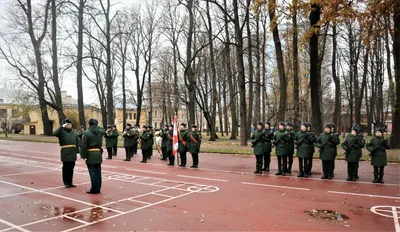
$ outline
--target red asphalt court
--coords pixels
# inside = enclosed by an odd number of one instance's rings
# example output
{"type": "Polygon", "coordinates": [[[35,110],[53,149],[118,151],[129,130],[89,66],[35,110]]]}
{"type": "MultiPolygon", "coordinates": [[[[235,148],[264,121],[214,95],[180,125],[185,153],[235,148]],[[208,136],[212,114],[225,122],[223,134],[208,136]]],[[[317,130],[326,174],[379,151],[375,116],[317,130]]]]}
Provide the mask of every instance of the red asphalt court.
{"type": "MultiPolygon", "coordinates": [[[[155,157],[146,164],[139,163],[142,155],[135,156],[131,162],[121,162],[125,155],[124,150],[120,149],[118,155],[111,160],[104,160],[102,167],[103,179],[102,193],[98,195],[90,195],[85,193],[90,187],[90,181],[84,160],[79,159],[76,164],[74,182],[79,187],[67,189],[63,186],[61,175],[61,166],[58,144],[4,141],[0,139],[0,232],[9,231],[394,231],[399,232],[400,200],[400,165],[390,163],[385,169],[384,185],[371,183],[373,169],[368,162],[360,162],[360,180],[356,182],[346,182],[346,162],[336,160],[335,180],[321,180],[317,173],[308,179],[297,178],[297,159],[292,174],[284,177],[276,177],[276,158],[272,159],[270,174],[254,175],[255,160],[254,156],[244,156],[209,154],[200,154],[200,169],[170,167],[155,157]],[[304,212],[313,209],[334,210],[346,215],[350,219],[328,221],[310,217],[304,212]]],[[[314,159],[313,172],[321,172],[321,161],[314,159]]],[[[188,167],[192,164],[188,152],[188,167]]]]}

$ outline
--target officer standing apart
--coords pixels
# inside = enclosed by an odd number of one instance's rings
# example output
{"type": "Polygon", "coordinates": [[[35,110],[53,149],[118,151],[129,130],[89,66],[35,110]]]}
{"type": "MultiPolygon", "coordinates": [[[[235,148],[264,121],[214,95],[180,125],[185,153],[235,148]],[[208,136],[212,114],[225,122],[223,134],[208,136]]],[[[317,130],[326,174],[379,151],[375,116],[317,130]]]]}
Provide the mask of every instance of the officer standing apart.
{"type": "Polygon", "coordinates": [[[113,153],[112,152],[113,156],[117,156],[118,144],[118,142],[119,132],[116,125],[114,123],[113,128],[113,130],[112,130],[114,138],[113,153]]]}
{"type": "Polygon", "coordinates": [[[153,143],[152,142],[151,133],[148,129],[148,126],[144,125],[143,128],[143,133],[139,136],[140,140],[142,153],[142,159],[141,163],[147,163],[147,159],[148,159],[150,155],[150,151],[152,148],[153,143]]]}
{"type": "Polygon", "coordinates": [[[108,125],[107,128],[106,134],[104,136],[106,140],[106,147],[108,155],[109,156],[105,159],[112,159],[113,153],[113,149],[115,140],[114,137],[111,125],[108,125]]]}
{"type": "MultiPolygon", "coordinates": [[[[336,133],[336,125],[333,123],[331,123],[331,128],[332,126],[331,132],[333,135],[337,137],[337,140],[339,141],[338,145],[340,142],[340,140],[339,135],[340,134],[336,133]]],[[[334,177],[335,164],[335,160],[334,161],[333,159],[332,167],[331,171],[330,176],[334,177]]],[[[338,154],[337,150],[337,146],[334,147],[335,152],[334,153],[334,154],[336,160],[337,152],[338,154]]]]}
{"type": "Polygon", "coordinates": [[[184,123],[183,122],[180,126],[180,130],[178,133],[178,139],[179,143],[178,147],[178,151],[180,155],[181,161],[180,167],[186,167],[187,158],[186,157],[187,150],[188,132],[186,128],[186,124],[184,123]]]}
{"type": "Polygon", "coordinates": [[[60,154],[61,152],[61,161],[63,162],[62,173],[63,181],[66,188],[77,187],[73,183],[73,175],[74,171],[75,163],[77,159],[77,155],[79,152],[79,145],[78,136],[75,130],[72,129],[72,120],[68,118],[62,121],[62,126],[57,129],[53,132],[53,136],[58,138],[61,149],[60,154]]]}
{"type": "Polygon", "coordinates": [[[88,125],[89,123],[89,128],[84,132],[83,137],[81,148],[81,157],[86,160],[91,182],[91,189],[86,193],[91,194],[99,194],[101,189],[102,181],[101,171],[102,155],[103,151],[101,147],[102,147],[102,139],[106,132],[105,132],[103,128],[98,127],[98,121],[95,119],[90,119],[88,125]]]}
{"type": "Polygon", "coordinates": [[[161,160],[167,160],[168,154],[167,155],[168,138],[168,124],[165,124],[163,130],[161,130],[160,136],[162,140],[161,144],[162,152],[162,156],[161,160]]]}
{"type": "Polygon", "coordinates": [[[288,161],[287,162],[288,166],[287,169],[287,173],[291,173],[292,165],[293,165],[294,147],[294,139],[295,135],[293,131],[293,124],[290,122],[288,122],[286,126],[286,132],[288,137],[287,150],[287,157],[288,161]]]}
{"type": "Polygon", "coordinates": [[[254,152],[254,154],[256,157],[256,169],[253,174],[262,174],[263,156],[265,152],[265,148],[266,138],[265,130],[263,130],[264,124],[264,123],[260,121],[258,122],[257,123],[257,128],[251,136],[251,141],[254,152]]]}
{"type": "Polygon", "coordinates": [[[341,145],[345,152],[345,158],[347,162],[347,170],[348,174],[347,181],[355,181],[358,179],[357,174],[357,165],[362,155],[362,149],[364,146],[364,144],[360,137],[356,136],[360,131],[360,127],[356,125],[354,125],[351,131],[351,134],[348,135],[345,140],[341,145]]]}
{"type": "Polygon", "coordinates": [[[311,154],[309,150],[311,149],[310,143],[312,146],[313,144],[311,139],[310,141],[310,136],[308,132],[307,133],[307,128],[308,124],[306,122],[301,125],[301,130],[297,133],[296,134],[294,139],[297,152],[296,154],[298,158],[299,164],[299,173],[297,177],[306,177],[310,176],[308,175],[310,167],[310,156],[311,154]]]}
{"type": "Polygon", "coordinates": [[[262,170],[263,171],[269,172],[270,170],[271,153],[272,147],[272,140],[274,135],[271,129],[270,130],[270,125],[271,125],[270,121],[266,121],[268,122],[265,122],[265,128],[266,142],[264,148],[264,153],[263,158],[264,166],[262,170]]]}
{"type": "Polygon", "coordinates": [[[384,129],[382,128],[378,128],[375,134],[375,137],[372,139],[370,141],[366,146],[367,150],[370,151],[371,160],[371,164],[374,168],[374,179],[371,183],[384,183],[383,179],[384,173],[384,168],[387,164],[387,157],[386,150],[390,148],[389,141],[383,137],[384,129]]]}
{"type": "Polygon", "coordinates": [[[123,134],[122,135],[124,139],[124,146],[126,154],[126,159],[122,161],[130,161],[134,153],[134,149],[135,143],[137,148],[137,134],[133,133],[135,132],[131,130],[131,124],[127,123],[126,126],[126,128],[123,134]]]}
{"type": "Polygon", "coordinates": [[[189,144],[189,151],[192,155],[193,165],[189,167],[191,168],[198,168],[199,158],[199,154],[202,136],[200,132],[197,129],[197,125],[192,125],[191,130],[191,131],[189,134],[189,139],[190,137],[189,144]]]}
{"type": "Polygon", "coordinates": [[[324,129],[324,133],[323,133],[317,138],[316,145],[320,150],[320,158],[322,161],[323,171],[323,175],[320,179],[332,179],[333,167],[335,156],[336,147],[339,143],[341,141],[339,141],[337,136],[331,133],[332,128],[331,124],[327,124],[324,129]]]}
{"type": "Polygon", "coordinates": [[[287,165],[287,155],[288,153],[287,144],[289,141],[289,139],[286,133],[285,128],[285,124],[282,120],[279,124],[279,130],[274,133],[274,141],[273,143],[276,148],[275,152],[278,159],[278,172],[274,175],[280,175],[285,176],[287,165]]]}

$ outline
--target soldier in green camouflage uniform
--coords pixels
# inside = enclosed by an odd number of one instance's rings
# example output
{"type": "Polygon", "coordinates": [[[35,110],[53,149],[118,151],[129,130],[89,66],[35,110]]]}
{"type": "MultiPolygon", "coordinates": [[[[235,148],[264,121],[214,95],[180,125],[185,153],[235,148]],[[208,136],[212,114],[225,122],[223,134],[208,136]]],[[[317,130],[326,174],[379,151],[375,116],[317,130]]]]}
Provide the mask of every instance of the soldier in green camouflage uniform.
{"type": "Polygon", "coordinates": [[[160,136],[162,140],[161,144],[162,152],[162,156],[161,160],[167,160],[168,155],[167,151],[168,141],[168,132],[169,134],[168,128],[168,124],[165,124],[163,130],[161,130],[160,136]]]}
{"type": "Polygon", "coordinates": [[[113,134],[112,127],[113,126],[109,125],[107,126],[107,130],[104,136],[106,141],[106,147],[108,155],[109,156],[105,159],[112,159],[113,152],[113,148],[115,141],[114,135],[113,134]]]}
{"type": "Polygon", "coordinates": [[[175,156],[173,154],[173,133],[174,125],[172,124],[169,125],[169,130],[167,132],[167,136],[168,140],[167,145],[167,153],[169,161],[169,164],[166,165],[173,166],[174,166],[175,156]]]}
{"type": "Polygon", "coordinates": [[[113,156],[117,156],[118,144],[119,131],[118,130],[116,125],[114,123],[113,128],[113,130],[112,130],[114,138],[115,142],[114,140],[113,151],[113,156]]]}
{"type": "Polygon", "coordinates": [[[315,152],[315,148],[314,143],[316,142],[317,138],[314,131],[313,133],[311,129],[312,125],[310,122],[306,122],[307,126],[307,131],[309,135],[309,139],[310,143],[309,144],[309,148],[308,152],[310,153],[307,159],[308,159],[308,166],[309,166],[307,175],[310,176],[312,175],[313,157],[315,152]]]}
{"type": "Polygon", "coordinates": [[[278,159],[278,172],[274,175],[280,175],[285,176],[287,165],[287,153],[288,155],[287,143],[290,142],[285,130],[285,123],[280,121],[279,126],[279,130],[274,133],[274,139],[273,143],[276,148],[275,153],[278,159]]]}
{"type": "Polygon", "coordinates": [[[390,148],[389,141],[383,137],[384,129],[382,128],[378,128],[375,134],[375,137],[372,139],[370,141],[366,146],[367,150],[370,151],[371,160],[371,164],[374,168],[374,178],[373,183],[384,183],[383,179],[384,173],[384,168],[387,164],[387,157],[386,150],[390,148]]]}
{"type": "Polygon", "coordinates": [[[264,125],[264,122],[259,121],[258,123],[257,121],[257,130],[255,130],[251,136],[251,141],[254,153],[256,157],[256,170],[253,172],[256,174],[262,174],[263,156],[265,153],[265,144],[267,140],[265,130],[263,129],[264,125]]]}
{"type": "Polygon", "coordinates": [[[360,131],[360,127],[356,125],[354,125],[351,132],[347,137],[343,143],[341,145],[345,152],[345,158],[347,162],[347,170],[348,174],[347,181],[355,181],[357,180],[356,175],[357,177],[358,162],[362,155],[362,149],[364,146],[364,144],[362,140],[359,136],[357,136],[360,131]]]}
{"type": "Polygon", "coordinates": [[[295,136],[294,141],[297,151],[296,155],[297,155],[299,163],[299,173],[297,177],[307,177],[310,175],[308,175],[310,167],[310,157],[312,154],[309,150],[313,148],[313,142],[310,136],[309,132],[307,132],[308,123],[306,122],[302,124],[301,129],[299,132],[297,132],[295,136]]]}
{"type": "Polygon", "coordinates": [[[322,161],[323,171],[323,175],[320,179],[332,179],[333,177],[332,175],[333,171],[332,171],[336,153],[336,147],[340,142],[337,136],[336,135],[331,133],[332,128],[331,124],[327,124],[324,129],[325,132],[320,135],[317,139],[316,144],[317,147],[320,148],[320,158],[322,161]]]}
{"type": "Polygon", "coordinates": [[[192,125],[191,130],[191,131],[188,136],[189,138],[188,145],[189,151],[192,155],[193,165],[189,167],[191,168],[198,168],[199,158],[199,154],[201,143],[202,136],[200,132],[197,129],[197,125],[192,125]]]}
{"type": "Polygon", "coordinates": [[[148,159],[151,159],[153,154],[153,150],[154,138],[155,136],[154,131],[152,125],[148,125],[148,128],[150,139],[152,143],[151,148],[148,153],[148,159]]]}
{"type": "Polygon", "coordinates": [[[79,153],[79,146],[78,136],[76,132],[72,127],[72,120],[68,118],[62,121],[62,126],[57,129],[53,132],[53,136],[57,137],[59,141],[59,144],[61,148],[61,161],[63,162],[62,173],[63,181],[66,188],[77,187],[73,183],[73,176],[75,164],[77,158],[77,154],[79,153]]]}
{"type": "Polygon", "coordinates": [[[293,131],[293,124],[290,122],[288,122],[286,126],[286,130],[288,138],[287,149],[288,150],[287,157],[287,165],[288,165],[287,169],[287,173],[291,173],[292,165],[293,165],[294,147],[294,140],[295,134],[293,131]]]}
{"type": "Polygon", "coordinates": [[[101,172],[102,154],[103,153],[102,146],[102,139],[105,133],[106,133],[103,128],[98,127],[98,121],[95,119],[90,119],[88,125],[89,123],[89,128],[84,132],[83,137],[81,148],[81,158],[85,159],[88,169],[90,175],[91,185],[91,189],[86,193],[91,194],[99,194],[101,190],[102,180],[101,172]]]}
{"type": "Polygon", "coordinates": [[[186,124],[181,122],[180,129],[178,132],[178,139],[179,143],[178,150],[180,156],[181,162],[180,167],[186,167],[187,157],[186,158],[187,149],[188,135],[188,131],[186,128],[186,124]]]}
{"type": "Polygon", "coordinates": [[[263,171],[269,172],[270,170],[271,155],[272,145],[272,140],[274,136],[273,132],[270,128],[271,123],[268,121],[266,122],[265,123],[265,127],[264,131],[266,136],[266,140],[264,148],[264,154],[263,156],[264,166],[262,170],[263,171]]]}
{"type": "Polygon", "coordinates": [[[123,161],[130,161],[134,154],[136,154],[137,149],[138,137],[138,133],[136,130],[132,130],[131,128],[131,124],[128,123],[124,132],[122,135],[124,139],[124,145],[126,153],[126,159],[123,161]],[[136,147],[136,152],[135,150],[136,147]]]}
{"type": "Polygon", "coordinates": [[[79,139],[79,147],[80,147],[83,134],[84,130],[85,132],[85,127],[86,126],[82,125],[81,124],[80,129],[77,133],[77,135],[79,139]]]}
{"type": "MultiPolygon", "coordinates": [[[[331,133],[336,136],[338,141],[340,142],[339,134],[337,133],[336,132],[336,125],[334,123],[330,123],[330,124],[332,128],[331,133]]],[[[332,164],[332,167],[331,171],[330,176],[334,177],[335,164],[335,160],[334,160],[332,164]]],[[[337,150],[337,146],[334,147],[335,151],[335,159],[337,155],[338,154],[337,150]]]]}
{"type": "Polygon", "coordinates": [[[148,126],[144,125],[142,134],[139,136],[141,145],[142,155],[142,159],[141,163],[147,163],[147,161],[150,155],[150,151],[152,148],[153,142],[152,144],[151,132],[148,128],[148,126]]]}

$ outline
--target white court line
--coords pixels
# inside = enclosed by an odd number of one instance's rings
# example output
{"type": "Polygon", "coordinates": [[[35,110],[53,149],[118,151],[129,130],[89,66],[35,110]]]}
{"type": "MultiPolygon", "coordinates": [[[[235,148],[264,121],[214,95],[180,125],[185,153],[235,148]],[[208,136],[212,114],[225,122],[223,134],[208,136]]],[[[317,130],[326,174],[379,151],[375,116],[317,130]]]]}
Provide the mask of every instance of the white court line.
{"type": "MultiPolygon", "coordinates": [[[[375,211],[380,212],[386,212],[393,213],[393,210],[385,210],[379,209],[375,209],[375,211]]],[[[400,211],[398,211],[397,214],[400,214],[400,211]]]]}
{"type": "Polygon", "coordinates": [[[52,169],[54,170],[47,170],[39,171],[25,172],[21,173],[17,173],[2,175],[0,177],[6,177],[13,176],[22,175],[31,174],[40,173],[44,172],[57,171],[57,169],[52,169]]]}
{"type": "MultiPolygon", "coordinates": [[[[67,215],[63,215],[62,217],[67,218],[71,220],[73,220],[83,224],[87,224],[85,225],[90,224],[88,222],[78,219],[77,219],[73,217],[71,217],[67,215]]],[[[74,213],[76,213],[75,211],[74,213]]]]}
{"type": "Polygon", "coordinates": [[[260,186],[276,188],[280,188],[296,190],[307,191],[311,190],[310,189],[304,188],[291,187],[285,186],[274,185],[262,184],[247,182],[241,182],[241,184],[249,185],[260,186]]]}
{"type": "Polygon", "coordinates": [[[0,218],[0,222],[11,227],[11,229],[6,229],[9,230],[14,229],[25,232],[29,232],[29,230],[27,230],[21,227],[11,223],[0,218]]]}
{"type": "Polygon", "coordinates": [[[224,182],[228,182],[228,180],[219,179],[207,178],[194,176],[180,175],[176,175],[179,177],[189,178],[198,179],[206,180],[215,181],[224,182]]]}
{"type": "Polygon", "coordinates": [[[134,169],[124,169],[126,170],[140,172],[146,173],[157,174],[162,175],[166,175],[166,173],[158,172],[144,170],[134,169]]]}
{"type": "Polygon", "coordinates": [[[103,165],[102,163],[101,167],[104,167],[114,169],[119,169],[119,167],[110,166],[108,165],[103,165]]]}
{"type": "Polygon", "coordinates": [[[37,192],[49,195],[60,198],[68,200],[77,202],[83,204],[96,207],[102,208],[107,210],[112,211],[119,213],[123,213],[122,212],[117,210],[106,208],[96,205],[86,202],[71,198],[67,197],[52,193],[32,188],[30,188],[26,186],[16,184],[1,180],[0,179],[0,183],[8,184],[14,186],[22,188],[24,188],[32,190],[38,190],[35,192],[37,192]]]}
{"type": "Polygon", "coordinates": [[[152,193],[152,195],[162,196],[163,197],[172,198],[173,196],[166,195],[157,193],[152,193]]]}
{"type": "Polygon", "coordinates": [[[392,207],[392,212],[394,221],[395,227],[396,232],[400,232],[400,231],[399,217],[398,216],[396,207],[392,207]]]}
{"type": "Polygon", "coordinates": [[[146,202],[132,199],[128,199],[128,201],[136,202],[147,205],[151,205],[151,203],[146,202]]]}
{"type": "Polygon", "coordinates": [[[364,194],[355,193],[345,192],[331,191],[327,191],[328,193],[339,194],[348,195],[361,196],[370,197],[381,198],[394,199],[399,200],[400,198],[400,197],[387,196],[381,195],[364,194]]]}

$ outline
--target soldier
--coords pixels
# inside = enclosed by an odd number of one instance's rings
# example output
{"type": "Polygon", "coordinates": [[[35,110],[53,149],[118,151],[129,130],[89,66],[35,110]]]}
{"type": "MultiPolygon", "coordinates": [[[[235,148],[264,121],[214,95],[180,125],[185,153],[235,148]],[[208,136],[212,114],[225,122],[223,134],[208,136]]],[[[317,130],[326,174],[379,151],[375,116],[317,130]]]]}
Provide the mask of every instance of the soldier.
{"type": "Polygon", "coordinates": [[[80,147],[83,134],[84,130],[85,132],[85,127],[86,126],[82,125],[81,124],[80,129],[77,133],[77,135],[79,139],[79,147],[80,147]]]}
{"type": "Polygon", "coordinates": [[[286,126],[286,131],[288,136],[287,151],[287,157],[288,161],[287,162],[288,166],[287,169],[287,173],[291,173],[292,166],[293,164],[294,146],[294,140],[295,134],[293,131],[293,124],[290,122],[288,122],[286,126]]]}
{"type": "Polygon", "coordinates": [[[282,120],[279,124],[279,130],[274,133],[274,141],[273,143],[276,148],[275,152],[278,159],[278,172],[274,175],[280,175],[285,176],[287,165],[287,156],[288,152],[287,148],[287,144],[289,141],[289,139],[286,133],[285,128],[285,124],[282,120]]]}
{"type": "Polygon", "coordinates": [[[254,152],[254,154],[256,157],[256,171],[254,171],[254,174],[262,174],[263,158],[264,153],[265,155],[265,152],[266,134],[264,129],[263,131],[264,123],[260,121],[258,122],[257,123],[257,128],[251,136],[251,141],[254,152]]]}
{"type": "Polygon", "coordinates": [[[170,123],[168,132],[167,137],[168,137],[167,148],[167,153],[169,161],[169,164],[166,165],[173,166],[174,166],[175,157],[172,152],[173,150],[173,133],[174,125],[170,123]]]}
{"type": "Polygon", "coordinates": [[[294,141],[297,151],[296,155],[297,155],[299,163],[299,173],[297,177],[308,177],[309,175],[310,163],[310,156],[312,155],[310,151],[313,147],[313,143],[311,139],[310,140],[310,135],[307,131],[308,123],[306,122],[302,124],[301,129],[295,136],[294,141]],[[310,145],[311,143],[312,147],[310,145]]]}
{"type": "Polygon", "coordinates": [[[372,139],[370,141],[366,146],[367,150],[370,151],[371,160],[371,164],[374,168],[374,179],[371,183],[384,183],[383,179],[384,173],[384,168],[387,164],[387,157],[386,150],[391,148],[390,147],[389,142],[386,138],[385,140],[383,134],[384,133],[384,129],[382,128],[378,128],[375,134],[375,137],[372,139]]]}
{"type": "Polygon", "coordinates": [[[114,140],[113,152],[113,156],[117,156],[118,144],[119,131],[118,130],[116,125],[114,123],[113,128],[113,130],[112,130],[114,138],[115,142],[114,140]]]}
{"type": "Polygon", "coordinates": [[[266,135],[266,142],[264,148],[264,154],[263,156],[264,166],[262,170],[263,171],[269,172],[270,170],[271,153],[272,141],[274,135],[272,130],[270,129],[270,125],[271,125],[270,121],[266,121],[268,122],[265,122],[265,129],[264,131],[266,135]]]}
{"type": "Polygon", "coordinates": [[[162,156],[161,160],[167,160],[168,155],[167,151],[168,141],[168,132],[169,134],[168,128],[168,124],[165,124],[164,127],[163,131],[162,129],[160,135],[162,139],[161,145],[162,151],[162,156]]]}
{"type": "Polygon", "coordinates": [[[347,170],[348,174],[347,181],[356,181],[357,179],[357,164],[362,155],[362,149],[364,146],[364,144],[362,140],[359,136],[357,136],[360,131],[360,127],[356,125],[354,125],[350,133],[345,140],[341,145],[345,152],[345,158],[347,162],[347,170]]]}
{"type": "Polygon", "coordinates": [[[75,164],[77,158],[77,154],[79,153],[79,146],[78,136],[76,132],[72,127],[72,120],[68,118],[63,120],[62,121],[62,126],[61,126],[53,132],[53,136],[57,137],[59,141],[59,144],[61,148],[61,161],[63,162],[62,173],[63,181],[66,188],[75,187],[77,186],[73,184],[73,176],[75,164]]]}
{"type": "Polygon", "coordinates": [[[191,168],[198,168],[199,158],[199,154],[202,136],[200,132],[197,129],[197,125],[192,125],[191,130],[191,132],[189,132],[189,138],[190,138],[188,146],[189,147],[189,151],[192,155],[193,165],[189,167],[191,168]]]}
{"type": "Polygon", "coordinates": [[[141,163],[147,163],[147,161],[150,155],[150,151],[152,148],[153,142],[152,144],[151,132],[148,127],[149,126],[144,125],[143,127],[143,131],[139,138],[140,138],[140,141],[142,153],[142,159],[141,163]]]}
{"type": "MultiPolygon", "coordinates": [[[[336,132],[336,125],[333,123],[331,123],[332,129],[332,134],[336,136],[338,141],[340,142],[339,134],[337,133],[336,132]]],[[[335,160],[333,160],[332,167],[330,175],[333,177],[334,177],[335,164],[335,160]]],[[[334,155],[335,153],[335,158],[336,160],[337,152],[337,146],[334,147],[335,152],[334,155]]]]}
{"type": "Polygon", "coordinates": [[[86,160],[86,162],[90,176],[91,184],[91,189],[86,193],[91,194],[99,194],[101,190],[102,180],[101,172],[102,154],[103,153],[102,146],[102,139],[105,133],[104,129],[98,127],[98,121],[95,119],[90,119],[88,123],[90,127],[85,131],[83,135],[83,139],[81,147],[81,157],[86,160]]]}
{"type": "Polygon", "coordinates": [[[152,125],[148,125],[148,129],[151,142],[151,147],[148,154],[148,159],[152,159],[151,158],[153,154],[153,150],[154,138],[154,131],[152,125]]]}
{"type": "Polygon", "coordinates": [[[104,136],[106,140],[106,147],[108,155],[109,156],[105,159],[112,159],[113,152],[113,148],[115,140],[114,137],[111,124],[110,126],[109,124],[107,127],[107,130],[104,136]]]}
{"type": "Polygon", "coordinates": [[[181,161],[180,167],[186,167],[186,163],[187,159],[186,156],[187,150],[188,132],[186,128],[186,124],[185,123],[181,123],[180,125],[180,129],[178,132],[178,139],[179,143],[178,147],[178,151],[180,155],[181,161]]]}
{"type": "Polygon", "coordinates": [[[324,129],[324,133],[323,133],[317,138],[316,145],[320,150],[320,158],[322,161],[323,171],[323,175],[320,179],[333,179],[332,175],[333,171],[332,172],[335,155],[335,148],[340,142],[337,137],[337,136],[331,133],[332,128],[331,124],[327,124],[324,129]]]}
{"type": "Polygon", "coordinates": [[[309,148],[308,152],[310,153],[307,159],[308,159],[308,166],[309,166],[307,175],[309,176],[313,175],[312,174],[313,156],[315,152],[315,148],[314,143],[316,142],[317,138],[314,132],[312,132],[311,128],[312,124],[309,122],[307,122],[307,131],[309,135],[309,141],[310,139],[309,148]]]}
{"type": "Polygon", "coordinates": [[[138,136],[136,132],[135,134],[135,131],[131,129],[131,125],[132,124],[128,123],[126,124],[126,128],[123,134],[122,135],[124,138],[124,144],[126,155],[126,159],[122,161],[130,161],[133,156],[134,152],[134,149],[135,143],[137,148],[137,142],[138,136]]]}

